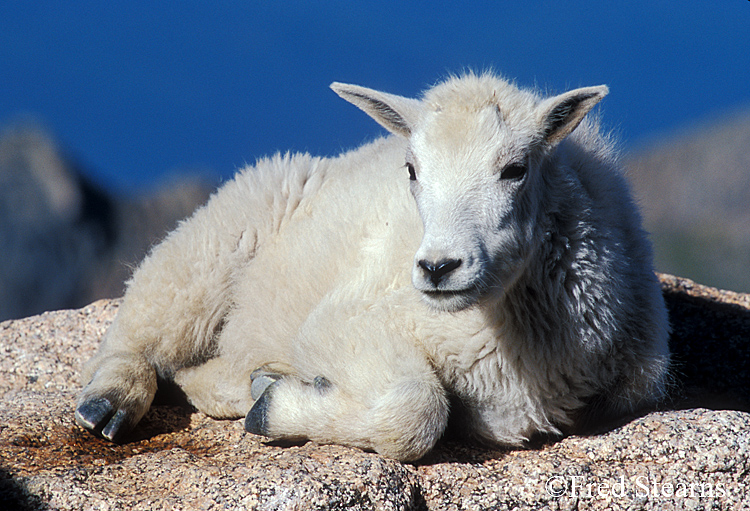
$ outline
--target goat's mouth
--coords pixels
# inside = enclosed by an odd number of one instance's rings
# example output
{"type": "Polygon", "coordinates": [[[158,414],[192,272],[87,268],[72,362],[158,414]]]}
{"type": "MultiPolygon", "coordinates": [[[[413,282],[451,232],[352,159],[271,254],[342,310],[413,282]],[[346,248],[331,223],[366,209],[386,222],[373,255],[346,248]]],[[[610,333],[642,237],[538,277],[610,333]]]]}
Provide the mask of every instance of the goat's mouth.
{"type": "Polygon", "coordinates": [[[442,290],[438,289],[428,290],[421,290],[424,301],[431,307],[437,310],[449,312],[456,312],[467,308],[474,304],[478,301],[480,294],[479,289],[474,287],[458,290],[442,290]]]}

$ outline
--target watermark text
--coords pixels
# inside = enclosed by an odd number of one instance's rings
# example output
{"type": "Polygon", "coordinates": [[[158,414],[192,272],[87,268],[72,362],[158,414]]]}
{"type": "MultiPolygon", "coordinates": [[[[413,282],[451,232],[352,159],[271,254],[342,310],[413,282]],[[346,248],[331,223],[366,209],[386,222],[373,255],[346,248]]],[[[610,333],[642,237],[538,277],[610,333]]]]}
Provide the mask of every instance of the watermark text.
{"type": "Polygon", "coordinates": [[[564,476],[560,475],[551,477],[545,481],[545,490],[549,496],[554,498],[591,499],[595,500],[616,499],[670,499],[679,498],[702,499],[725,498],[731,493],[723,483],[665,481],[650,480],[646,475],[627,479],[623,476],[611,481],[587,481],[586,476],[576,475],[564,476]]]}

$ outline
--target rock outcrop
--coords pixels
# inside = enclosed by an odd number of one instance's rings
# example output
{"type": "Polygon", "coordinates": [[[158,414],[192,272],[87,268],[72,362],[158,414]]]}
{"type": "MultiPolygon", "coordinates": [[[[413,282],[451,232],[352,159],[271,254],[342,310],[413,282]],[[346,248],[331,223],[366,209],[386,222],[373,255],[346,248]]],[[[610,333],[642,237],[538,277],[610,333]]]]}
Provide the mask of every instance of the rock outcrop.
{"type": "Polygon", "coordinates": [[[49,134],[35,123],[20,122],[8,127],[0,127],[0,261],[0,320],[29,316],[45,310],[79,307],[97,299],[122,295],[125,281],[130,277],[131,270],[145,255],[151,246],[206,200],[213,187],[196,173],[189,173],[139,197],[118,197],[93,183],[78,163],[67,155],[49,134]]]}
{"type": "Polygon", "coordinates": [[[178,405],[155,405],[127,443],[113,446],[82,431],[72,420],[81,364],[92,355],[118,307],[118,300],[102,300],[82,309],[47,313],[0,324],[0,509],[62,510],[243,509],[284,510],[309,509],[464,510],[485,509],[737,509],[750,507],[750,346],[750,296],[707,288],[683,279],[665,275],[661,276],[673,324],[671,343],[675,360],[673,399],[664,408],[624,420],[588,436],[571,436],[555,442],[542,442],[524,450],[496,450],[446,441],[421,462],[405,465],[373,454],[339,446],[304,445],[277,445],[245,432],[241,421],[217,421],[178,405]]]}
{"type": "Polygon", "coordinates": [[[645,228],[652,236],[656,250],[656,266],[668,272],[689,276],[697,280],[737,291],[750,291],[750,219],[750,152],[746,149],[750,143],[750,108],[746,107],[661,137],[628,153],[624,159],[635,197],[642,208],[645,228]]]}

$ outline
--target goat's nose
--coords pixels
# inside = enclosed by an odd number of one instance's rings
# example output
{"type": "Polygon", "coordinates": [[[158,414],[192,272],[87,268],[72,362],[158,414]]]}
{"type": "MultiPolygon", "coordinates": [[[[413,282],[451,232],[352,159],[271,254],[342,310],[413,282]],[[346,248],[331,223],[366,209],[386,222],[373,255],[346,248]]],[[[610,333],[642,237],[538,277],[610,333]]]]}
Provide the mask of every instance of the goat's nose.
{"type": "Polygon", "coordinates": [[[462,259],[445,259],[437,262],[433,262],[422,259],[418,261],[418,265],[427,273],[433,285],[437,287],[444,276],[456,269],[462,264],[462,259]]]}

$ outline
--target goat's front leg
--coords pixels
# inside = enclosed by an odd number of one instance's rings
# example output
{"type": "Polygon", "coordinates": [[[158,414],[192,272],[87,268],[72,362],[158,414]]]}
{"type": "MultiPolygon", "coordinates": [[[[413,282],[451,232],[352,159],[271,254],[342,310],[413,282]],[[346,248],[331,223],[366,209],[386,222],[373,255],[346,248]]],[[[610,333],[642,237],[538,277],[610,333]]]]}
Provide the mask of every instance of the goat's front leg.
{"type": "Polygon", "coordinates": [[[274,375],[262,370],[254,373],[253,388],[262,391],[246,418],[246,430],[276,439],[307,439],[321,443],[337,443],[375,451],[386,456],[404,461],[416,460],[425,455],[434,445],[445,429],[448,417],[448,402],[445,391],[423,353],[396,328],[389,328],[385,325],[392,322],[366,314],[346,320],[345,338],[321,331],[315,341],[306,335],[297,345],[294,375],[274,375]]]}
{"type": "Polygon", "coordinates": [[[448,406],[444,391],[435,377],[404,378],[365,391],[340,381],[334,383],[323,376],[317,376],[310,382],[286,375],[268,386],[247,415],[245,426],[247,431],[277,439],[308,439],[322,443],[338,443],[375,451],[385,456],[404,461],[419,459],[430,450],[441,435],[447,422],[448,406]]]}

